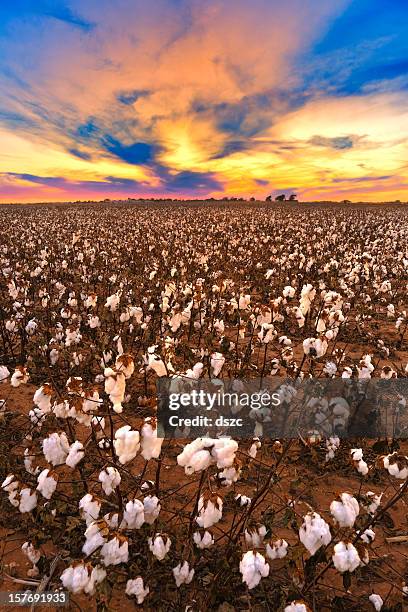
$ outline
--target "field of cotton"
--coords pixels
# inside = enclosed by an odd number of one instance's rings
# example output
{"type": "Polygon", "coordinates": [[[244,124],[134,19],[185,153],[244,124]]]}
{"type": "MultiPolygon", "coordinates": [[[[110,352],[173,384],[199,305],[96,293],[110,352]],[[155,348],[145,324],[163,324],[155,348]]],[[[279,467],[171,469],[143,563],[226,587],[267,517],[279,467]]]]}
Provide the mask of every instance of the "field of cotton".
{"type": "Polygon", "coordinates": [[[408,597],[408,442],[395,439],[326,439],[316,434],[283,440],[211,438],[166,440],[156,436],[156,382],[162,376],[198,379],[259,377],[377,379],[408,377],[408,209],[403,207],[234,203],[161,203],[155,202],[1,207],[0,212],[0,558],[1,591],[63,589],[70,592],[70,610],[114,610],[125,609],[231,612],[235,610],[302,612],[314,610],[403,610],[408,597]]]}

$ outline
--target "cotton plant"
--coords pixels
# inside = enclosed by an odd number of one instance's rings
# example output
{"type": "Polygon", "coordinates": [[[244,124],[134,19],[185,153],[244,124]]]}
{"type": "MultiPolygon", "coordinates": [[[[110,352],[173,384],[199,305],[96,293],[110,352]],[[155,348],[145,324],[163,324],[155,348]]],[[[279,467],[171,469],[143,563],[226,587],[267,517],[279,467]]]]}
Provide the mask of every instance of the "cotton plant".
{"type": "Polygon", "coordinates": [[[105,566],[116,565],[123,563],[127,563],[129,559],[128,541],[126,537],[121,534],[117,534],[111,536],[103,545],[100,551],[101,560],[105,566]]]}
{"type": "Polygon", "coordinates": [[[408,476],[408,458],[404,455],[399,455],[397,452],[387,455],[382,458],[384,467],[388,472],[392,476],[398,479],[402,480],[406,480],[408,476]]]}
{"type": "Polygon", "coordinates": [[[271,543],[272,544],[266,543],[266,553],[268,557],[272,560],[277,559],[282,559],[287,555],[288,543],[285,539],[280,539],[271,543]]]}
{"type": "Polygon", "coordinates": [[[27,572],[28,577],[35,577],[39,575],[39,570],[37,565],[40,560],[42,555],[41,550],[37,549],[30,541],[26,541],[22,546],[21,549],[24,555],[25,555],[32,565],[32,566],[27,572]]]}
{"type": "Polygon", "coordinates": [[[368,467],[367,463],[363,460],[363,452],[361,448],[354,448],[356,449],[351,449],[351,457],[354,465],[358,472],[364,476],[368,475],[368,467]]]}

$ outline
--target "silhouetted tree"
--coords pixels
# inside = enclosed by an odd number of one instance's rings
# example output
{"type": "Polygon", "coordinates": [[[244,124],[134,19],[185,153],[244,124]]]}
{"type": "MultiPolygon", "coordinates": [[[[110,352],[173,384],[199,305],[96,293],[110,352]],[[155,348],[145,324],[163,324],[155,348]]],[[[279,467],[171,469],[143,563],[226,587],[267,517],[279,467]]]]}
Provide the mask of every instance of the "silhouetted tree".
{"type": "Polygon", "coordinates": [[[280,194],[282,195],[279,195],[275,197],[275,201],[285,201],[286,199],[286,198],[285,194],[280,194]]]}

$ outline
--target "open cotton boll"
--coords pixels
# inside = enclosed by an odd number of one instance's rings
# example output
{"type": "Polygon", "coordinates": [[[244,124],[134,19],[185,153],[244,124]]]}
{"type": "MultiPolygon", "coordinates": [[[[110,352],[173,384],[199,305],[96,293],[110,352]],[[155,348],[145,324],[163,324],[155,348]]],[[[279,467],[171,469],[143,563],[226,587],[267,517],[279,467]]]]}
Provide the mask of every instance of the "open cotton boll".
{"type": "Polygon", "coordinates": [[[330,505],[330,512],[341,528],[342,527],[352,527],[359,513],[359,505],[356,499],[348,493],[342,493],[340,496],[340,501],[334,500],[330,505]]]}
{"type": "Polygon", "coordinates": [[[198,507],[198,516],[196,517],[196,521],[199,526],[205,529],[210,527],[218,522],[222,517],[222,510],[223,504],[221,498],[217,496],[213,496],[209,499],[205,499],[202,495],[199,500],[198,507]]]}
{"type": "Polygon", "coordinates": [[[71,592],[75,594],[83,593],[92,595],[94,594],[96,585],[104,580],[106,576],[106,572],[102,567],[98,566],[94,568],[89,564],[81,560],[81,561],[74,563],[63,571],[60,578],[63,586],[71,592]]]}
{"type": "Polygon", "coordinates": [[[159,560],[163,560],[170,549],[171,544],[171,540],[165,535],[160,534],[156,534],[153,538],[148,538],[149,549],[155,557],[159,560]]]}
{"type": "Polygon", "coordinates": [[[36,507],[37,503],[37,497],[36,492],[31,489],[27,487],[20,490],[20,499],[18,508],[21,513],[27,513],[32,511],[36,507]]]}
{"type": "Polygon", "coordinates": [[[49,500],[52,496],[57,486],[57,481],[58,479],[57,474],[48,470],[49,469],[44,469],[39,475],[37,479],[38,482],[37,489],[42,495],[45,498],[49,500]]]}
{"type": "Polygon", "coordinates": [[[267,531],[266,527],[262,524],[261,526],[248,529],[245,530],[244,534],[246,543],[254,548],[260,548],[266,535],[267,531]]]}
{"type": "Polygon", "coordinates": [[[10,376],[10,372],[6,366],[0,366],[0,384],[5,383],[10,376]]]}
{"type": "Polygon", "coordinates": [[[270,567],[263,556],[259,552],[248,551],[243,556],[239,568],[242,575],[242,581],[248,585],[248,589],[253,589],[258,585],[262,577],[266,577],[269,575],[270,567]]]}
{"type": "Polygon", "coordinates": [[[126,584],[126,588],[125,593],[129,596],[135,596],[138,605],[141,605],[149,593],[150,591],[148,586],[144,587],[143,579],[142,577],[138,577],[134,579],[129,579],[126,584]]]}
{"type": "Polygon", "coordinates": [[[311,512],[305,515],[303,523],[299,530],[299,539],[312,556],[314,555],[321,546],[327,546],[331,541],[331,535],[329,526],[319,514],[315,512],[311,512]]]}
{"type": "Polygon", "coordinates": [[[176,582],[176,586],[179,587],[183,584],[188,584],[192,581],[195,571],[192,567],[191,571],[190,569],[188,561],[184,561],[183,563],[179,563],[172,571],[176,582]]]}
{"type": "Polygon", "coordinates": [[[294,601],[285,607],[284,612],[311,612],[310,608],[309,607],[305,602],[301,601],[294,601]]]}
{"type": "Polygon", "coordinates": [[[251,504],[251,498],[242,494],[237,494],[235,497],[235,499],[239,504],[241,507],[248,506],[251,504]]]}
{"type": "Polygon", "coordinates": [[[100,472],[98,479],[101,482],[103,491],[107,495],[111,495],[112,493],[121,482],[121,478],[120,474],[116,468],[110,466],[100,472]]]}
{"type": "Polygon", "coordinates": [[[144,514],[144,521],[148,524],[153,524],[159,515],[160,514],[161,506],[159,500],[156,496],[149,495],[144,498],[143,502],[144,514]]]}
{"type": "Polygon", "coordinates": [[[51,410],[52,386],[46,383],[40,387],[34,394],[33,401],[36,406],[40,409],[43,414],[48,414],[51,410]]]}
{"type": "Polygon", "coordinates": [[[157,428],[153,427],[153,423],[150,418],[147,418],[142,428],[141,433],[141,453],[145,460],[149,460],[153,458],[157,459],[160,455],[162,444],[165,438],[157,438],[157,428]]]}
{"type": "Polygon", "coordinates": [[[89,493],[88,493],[80,499],[79,504],[79,508],[80,516],[85,519],[87,525],[94,521],[98,519],[101,508],[101,503],[96,497],[89,493]]]}
{"type": "Polygon", "coordinates": [[[117,565],[121,563],[127,563],[129,558],[128,549],[128,541],[126,537],[120,534],[117,534],[107,541],[103,545],[100,551],[101,558],[105,566],[113,565],[117,565]]]}
{"type": "Polygon", "coordinates": [[[193,535],[193,540],[196,545],[199,549],[205,549],[211,547],[214,543],[214,539],[210,532],[207,531],[206,530],[202,536],[199,531],[195,531],[193,535]]]}
{"type": "Polygon", "coordinates": [[[197,438],[185,446],[182,452],[178,455],[177,459],[178,465],[184,467],[186,474],[189,474],[206,469],[210,465],[216,463],[219,468],[229,467],[233,464],[238,446],[236,441],[226,438],[215,439],[209,438],[197,438]]]}
{"type": "Polygon", "coordinates": [[[74,469],[77,464],[83,459],[84,455],[84,450],[83,445],[80,441],[75,441],[70,447],[68,455],[65,462],[68,466],[74,469]]]}
{"type": "Polygon", "coordinates": [[[105,304],[106,309],[108,307],[111,312],[115,312],[117,309],[119,305],[120,299],[120,295],[117,293],[107,297],[105,304]]]}
{"type": "Polygon", "coordinates": [[[134,529],[138,529],[142,526],[145,521],[144,510],[144,504],[139,500],[135,499],[127,502],[125,508],[122,521],[121,528],[134,529]]]}
{"type": "Polygon", "coordinates": [[[130,425],[125,425],[117,430],[115,433],[114,445],[115,451],[121,464],[125,464],[134,459],[140,447],[139,438],[140,440],[139,432],[131,429],[130,425]]]}
{"type": "Polygon", "coordinates": [[[352,543],[346,543],[342,541],[334,545],[334,553],[332,557],[332,560],[335,567],[340,573],[348,572],[352,572],[361,564],[361,560],[357,550],[352,543]]]}
{"type": "Polygon", "coordinates": [[[106,538],[109,532],[109,528],[107,523],[103,520],[98,520],[90,523],[85,532],[85,536],[86,540],[82,548],[82,552],[87,556],[91,555],[97,549],[105,544],[106,538]]]}
{"type": "Polygon", "coordinates": [[[373,542],[375,538],[375,532],[371,529],[366,529],[361,535],[361,540],[367,544],[369,544],[373,542]]]}
{"type": "Polygon", "coordinates": [[[383,464],[391,476],[403,480],[407,479],[408,475],[408,457],[399,454],[396,452],[383,457],[383,464]]]}
{"type": "Polygon", "coordinates": [[[43,452],[46,460],[54,466],[64,464],[68,455],[70,448],[68,440],[64,431],[60,434],[54,432],[42,441],[42,446],[43,452]]]}
{"type": "Polygon", "coordinates": [[[272,546],[269,544],[266,545],[266,553],[269,558],[273,560],[276,559],[280,559],[284,558],[287,554],[288,545],[287,541],[283,539],[280,539],[272,543],[272,546]]]}
{"type": "Polygon", "coordinates": [[[11,385],[16,388],[18,388],[21,384],[25,384],[27,383],[29,379],[29,375],[26,368],[23,366],[17,366],[11,378],[11,385]]]}
{"type": "Polygon", "coordinates": [[[211,355],[211,365],[213,376],[216,377],[219,375],[225,363],[225,358],[223,354],[218,352],[216,352],[211,355]]]}
{"type": "Polygon", "coordinates": [[[109,398],[113,405],[113,410],[118,414],[122,413],[123,409],[122,404],[124,400],[126,388],[126,383],[125,376],[123,372],[118,372],[110,368],[105,368],[104,372],[105,380],[105,391],[109,396],[109,398]]]}
{"type": "Polygon", "coordinates": [[[382,609],[383,605],[383,600],[380,595],[374,593],[369,596],[369,600],[372,604],[376,612],[378,612],[382,609]]]}
{"type": "Polygon", "coordinates": [[[167,376],[167,370],[165,365],[162,359],[161,358],[154,354],[149,354],[148,357],[148,363],[147,370],[151,370],[155,372],[155,374],[159,377],[167,376]]]}
{"type": "Polygon", "coordinates": [[[32,577],[37,576],[39,572],[37,565],[42,555],[40,550],[35,548],[31,542],[27,541],[22,545],[21,549],[23,553],[28,559],[33,566],[32,569],[28,570],[27,574],[32,577]]]}

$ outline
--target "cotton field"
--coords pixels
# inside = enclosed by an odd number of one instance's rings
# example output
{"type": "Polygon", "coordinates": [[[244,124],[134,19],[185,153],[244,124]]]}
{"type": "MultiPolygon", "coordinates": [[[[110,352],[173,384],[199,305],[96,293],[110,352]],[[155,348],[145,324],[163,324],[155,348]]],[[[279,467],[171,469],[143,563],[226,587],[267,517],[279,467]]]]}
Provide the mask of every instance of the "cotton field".
{"type": "MultiPolygon", "coordinates": [[[[402,439],[321,437],[318,433],[276,440],[259,435],[249,439],[207,438],[164,439],[158,436],[156,386],[158,378],[208,379],[256,378],[390,380],[408,377],[408,209],[403,207],[234,203],[163,203],[153,202],[1,207],[0,212],[0,515],[2,591],[62,589],[70,594],[70,609],[101,611],[127,609],[191,611],[263,610],[293,612],[329,610],[403,610],[408,604],[408,443],[402,439]]],[[[398,398],[401,415],[407,409],[405,396],[398,398]]]]}

